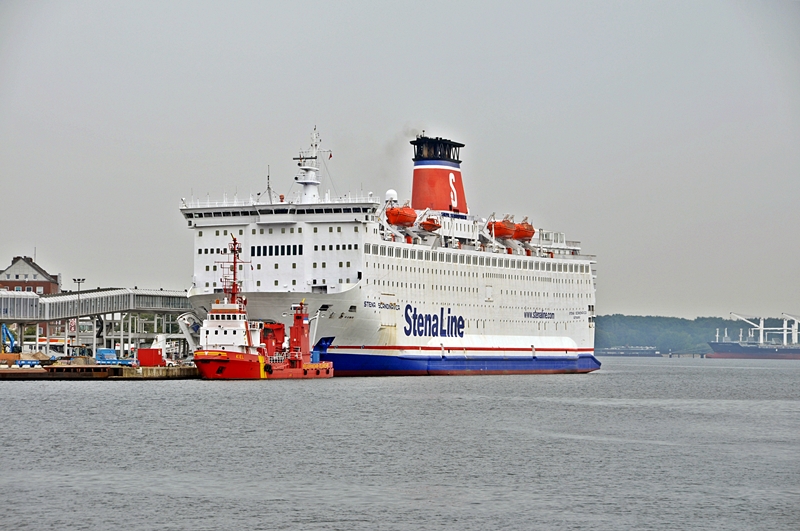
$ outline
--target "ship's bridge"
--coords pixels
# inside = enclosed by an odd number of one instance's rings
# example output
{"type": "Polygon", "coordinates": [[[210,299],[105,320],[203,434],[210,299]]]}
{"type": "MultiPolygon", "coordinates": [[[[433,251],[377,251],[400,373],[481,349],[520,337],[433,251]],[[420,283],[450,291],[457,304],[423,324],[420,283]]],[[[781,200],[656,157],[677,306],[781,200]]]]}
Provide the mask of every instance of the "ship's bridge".
{"type": "Polygon", "coordinates": [[[239,200],[207,201],[194,200],[189,202],[184,201],[180,209],[190,227],[229,226],[242,226],[252,224],[260,224],[283,223],[299,221],[309,222],[346,221],[371,221],[379,206],[379,200],[371,195],[364,196],[345,196],[332,198],[327,195],[325,199],[316,203],[292,203],[288,202],[266,203],[239,200]]]}

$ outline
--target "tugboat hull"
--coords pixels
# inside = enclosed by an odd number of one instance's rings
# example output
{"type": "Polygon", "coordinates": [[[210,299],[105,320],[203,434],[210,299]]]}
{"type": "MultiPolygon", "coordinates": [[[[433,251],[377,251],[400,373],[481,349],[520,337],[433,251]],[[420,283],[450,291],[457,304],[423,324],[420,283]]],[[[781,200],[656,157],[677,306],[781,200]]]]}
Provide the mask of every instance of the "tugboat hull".
{"type": "Polygon", "coordinates": [[[328,378],[333,377],[333,366],[332,362],[308,363],[293,363],[289,361],[271,363],[263,356],[258,356],[249,354],[212,351],[196,351],[194,360],[202,379],[305,379],[328,378]]]}

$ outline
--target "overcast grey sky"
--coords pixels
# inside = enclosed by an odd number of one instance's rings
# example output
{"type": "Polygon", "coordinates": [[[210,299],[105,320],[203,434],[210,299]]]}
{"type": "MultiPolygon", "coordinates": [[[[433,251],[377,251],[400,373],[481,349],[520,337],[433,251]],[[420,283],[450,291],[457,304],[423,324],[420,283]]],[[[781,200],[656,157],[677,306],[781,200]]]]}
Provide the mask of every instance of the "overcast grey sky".
{"type": "Polygon", "coordinates": [[[291,158],[306,144],[314,124],[334,156],[328,165],[337,192],[364,190],[382,195],[389,187],[410,198],[412,155],[408,142],[418,130],[464,142],[462,170],[471,213],[529,215],[535,226],[564,232],[598,259],[598,312],[677,316],[800,313],[800,4],[796,2],[144,2],[0,2],[0,13],[0,267],[6,267],[14,255],[34,255],[47,271],[63,273],[65,289],[73,289],[72,277],[86,277],[86,286],[188,287],[192,274],[192,236],[178,210],[181,196],[246,197],[263,189],[268,164],[276,192],[287,193],[295,171],[291,158]]]}

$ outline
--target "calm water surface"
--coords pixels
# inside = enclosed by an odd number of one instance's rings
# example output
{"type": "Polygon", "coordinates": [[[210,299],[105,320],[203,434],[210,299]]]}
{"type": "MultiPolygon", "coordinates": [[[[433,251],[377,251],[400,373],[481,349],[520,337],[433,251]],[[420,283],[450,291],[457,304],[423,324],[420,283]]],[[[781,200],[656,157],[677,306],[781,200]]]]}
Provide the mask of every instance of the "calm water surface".
{"type": "Polygon", "coordinates": [[[140,530],[295,529],[373,530],[378,529],[583,529],[800,530],[800,361],[603,358],[603,370],[587,375],[385,378],[260,382],[155,381],[151,382],[0,382],[0,529],[135,529],[140,530]]]}

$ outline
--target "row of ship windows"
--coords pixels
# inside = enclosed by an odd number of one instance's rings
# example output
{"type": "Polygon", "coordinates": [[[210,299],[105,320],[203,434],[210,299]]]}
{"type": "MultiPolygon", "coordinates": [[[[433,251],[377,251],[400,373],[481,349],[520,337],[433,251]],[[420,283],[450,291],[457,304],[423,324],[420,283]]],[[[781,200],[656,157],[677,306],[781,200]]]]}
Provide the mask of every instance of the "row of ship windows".
{"type": "MultiPolygon", "coordinates": [[[[337,280],[339,284],[350,284],[352,279],[348,278],[341,278],[337,280]]],[[[205,282],[205,287],[217,287],[217,282],[205,282]]],[[[297,279],[292,279],[291,283],[292,287],[297,285],[297,279]]],[[[262,284],[261,280],[256,280],[256,286],[260,287],[262,284]]],[[[321,279],[321,285],[327,285],[326,279],[321,279]]],[[[318,280],[313,278],[312,283],[314,285],[318,285],[318,280]]],[[[274,286],[279,286],[279,280],[274,280],[274,286]]]]}
{"type": "Polygon", "coordinates": [[[293,208],[260,209],[251,211],[226,211],[195,213],[185,213],[187,219],[196,218],[229,217],[252,216],[260,215],[289,214],[329,214],[333,213],[337,214],[344,213],[374,213],[378,210],[373,207],[336,207],[299,209],[293,208]]]}
{"type": "MultiPolygon", "coordinates": [[[[338,264],[340,268],[345,267],[351,267],[351,261],[339,261],[338,264]]],[[[211,265],[206,265],[205,270],[208,271],[218,271],[218,265],[209,266],[211,265]]],[[[262,264],[256,264],[256,270],[262,270],[262,264]]],[[[318,264],[317,262],[312,262],[312,268],[317,268],[318,264]]],[[[326,268],[327,264],[326,262],[321,262],[321,268],[326,268]]],[[[297,269],[297,262],[292,263],[292,269],[297,269]]],[[[274,263],[274,269],[279,269],[279,263],[274,263]]],[[[242,270],[242,266],[240,264],[239,270],[242,270]]]]}
{"type": "MultiPolygon", "coordinates": [[[[587,284],[591,281],[587,279],[560,279],[549,277],[499,273],[481,273],[479,278],[492,278],[504,280],[519,280],[541,282],[547,282],[563,284],[587,284]]],[[[411,273],[438,274],[450,276],[466,276],[478,278],[478,272],[429,269],[431,268],[420,268],[405,266],[396,266],[393,264],[381,264],[373,263],[373,268],[411,272],[411,273]]],[[[369,262],[366,262],[364,266],[369,267],[369,262]]]]}
{"type": "MultiPolygon", "coordinates": [[[[558,293],[526,291],[516,290],[504,290],[500,289],[500,294],[534,297],[576,298],[585,298],[585,294],[575,293],[558,293]]],[[[372,284],[385,287],[395,287],[426,290],[425,284],[379,280],[372,280],[372,284]]],[[[438,285],[434,284],[430,286],[432,290],[437,291],[461,292],[478,293],[478,288],[470,287],[463,287],[447,285],[438,285]]],[[[369,284],[371,280],[367,279],[366,283],[369,284]]],[[[486,287],[491,288],[491,286],[486,287]]]]}
{"type": "Polygon", "coordinates": [[[491,278],[503,280],[518,280],[538,282],[545,282],[561,284],[589,284],[591,281],[587,279],[562,279],[550,277],[519,275],[498,274],[492,273],[482,273],[481,278],[491,278]]]}
{"type": "MultiPolygon", "coordinates": [[[[358,250],[358,244],[336,244],[335,247],[335,250],[358,250]]],[[[326,245],[320,245],[322,246],[314,245],[314,251],[318,251],[321,246],[321,251],[326,251],[326,245]]],[[[327,250],[334,251],[334,244],[329,244],[331,245],[327,245],[327,250]]]]}
{"type": "MultiPolygon", "coordinates": [[[[216,236],[220,236],[221,230],[224,237],[228,235],[228,229],[222,229],[220,230],[216,230],[215,233],[216,236]]],[[[203,237],[203,230],[198,231],[198,237],[203,237]]],[[[296,228],[289,227],[290,233],[294,233],[296,228]]],[[[281,233],[286,233],[286,227],[281,228],[281,233]]],[[[243,235],[243,228],[238,230],[239,235],[243,235]]],[[[298,227],[297,230],[298,233],[302,233],[302,227],[298,227]]],[[[268,228],[269,234],[273,234],[273,228],[268,228]]],[[[264,230],[262,227],[260,230],[260,234],[264,234],[264,230]]],[[[255,235],[256,233],[256,229],[252,229],[252,234],[255,235]]],[[[230,232],[233,234],[233,231],[230,232]]]]}
{"type": "Polygon", "coordinates": [[[250,257],[259,256],[276,256],[299,255],[303,255],[303,244],[294,244],[292,245],[277,245],[251,246],[250,251],[250,257]]]}
{"type": "Polygon", "coordinates": [[[245,320],[245,316],[240,314],[209,314],[208,317],[209,320],[245,320]]]}
{"type": "MultiPolygon", "coordinates": [[[[269,256],[303,255],[303,244],[277,245],[250,246],[250,257],[269,256]]],[[[358,244],[335,244],[335,250],[358,250],[358,244]]],[[[328,245],[314,245],[314,251],[319,251],[334,250],[334,244],[328,245]]]]}
{"type": "MultiPolygon", "coordinates": [[[[271,256],[280,256],[303,255],[303,244],[293,244],[291,245],[278,245],[250,246],[250,257],[271,256]]],[[[340,244],[332,245],[314,245],[314,251],[323,250],[321,251],[332,250],[350,250],[358,250],[358,244],[340,244]]],[[[199,248],[197,254],[227,254],[227,248],[199,248]]]]}
{"type": "Polygon", "coordinates": [[[373,244],[365,244],[365,253],[383,256],[437,262],[466,264],[495,267],[502,267],[516,269],[579,273],[589,273],[589,264],[572,264],[541,262],[530,260],[508,258],[488,257],[446,252],[426,251],[373,244]]]}
{"type": "MultiPolygon", "coordinates": [[[[295,227],[280,227],[281,234],[287,234],[287,228],[290,235],[295,233],[295,227]]],[[[215,236],[228,236],[228,229],[220,229],[215,231],[215,236]]],[[[328,226],[328,233],[334,233],[334,226],[328,226]]],[[[275,229],[271,228],[267,228],[267,234],[273,234],[275,229]]],[[[341,233],[342,231],[342,226],[336,226],[336,232],[341,233]]],[[[258,233],[262,235],[266,233],[264,228],[260,228],[258,233]]],[[[302,227],[297,227],[297,233],[302,235],[302,227]]],[[[318,233],[319,227],[313,227],[313,233],[318,233]]],[[[198,231],[198,237],[203,237],[203,230],[198,231]]],[[[237,234],[243,235],[243,229],[239,229],[237,234]]],[[[358,226],[354,226],[354,232],[358,232],[358,226]]],[[[256,229],[252,229],[252,235],[256,235],[256,229]]],[[[230,234],[234,234],[232,230],[230,234]]]]}

